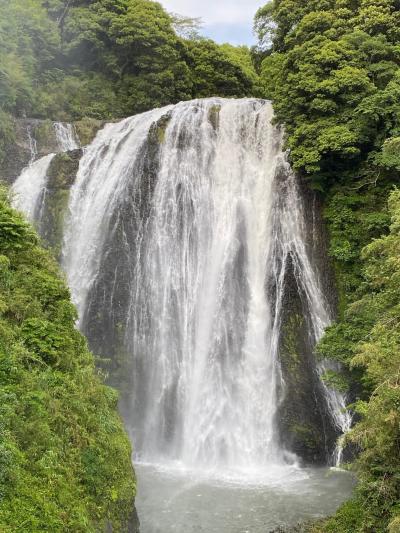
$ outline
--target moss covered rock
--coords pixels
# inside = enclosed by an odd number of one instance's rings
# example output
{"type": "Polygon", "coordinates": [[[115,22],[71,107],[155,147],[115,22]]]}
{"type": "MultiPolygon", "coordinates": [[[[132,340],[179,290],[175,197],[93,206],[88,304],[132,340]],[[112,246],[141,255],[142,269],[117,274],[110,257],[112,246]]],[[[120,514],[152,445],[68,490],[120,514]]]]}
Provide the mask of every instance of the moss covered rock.
{"type": "Polygon", "coordinates": [[[293,266],[289,263],[286,274],[280,345],[280,359],[285,385],[284,398],[279,407],[278,423],[282,440],[285,446],[301,458],[307,463],[318,464],[325,464],[333,450],[335,441],[337,436],[332,424],[320,381],[316,369],[316,363],[313,353],[313,344],[309,334],[311,326],[307,308],[304,304],[305,295],[300,294],[293,271],[293,266]]]}
{"type": "Polygon", "coordinates": [[[48,178],[45,196],[43,204],[37,224],[39,232],[45,245],[53,249],[55,257],[59,258],[61,250],[63,235],[65,214],[67,210],[70,190],[75,180],[78,171],[79,161],[82,155],[82,149],[76,150],[56,155],[52,161],[48,170],[48,178]]]}
{"type": "Polygon", "coordinates": [[[36,143],[36,148],[38,157],[44,156],[50,153],[54,153],[59,151],[59,144],[56,135],[55,129],[54,122],[48,120],[42,121],[38,120],[33,122],[32,127],[32,135],[36,143]]]}
{"type": "Polygon", "coordinates": [[[91,144],[99,130],[105,125],[105,122],[91,118],[86,117],[74,123],[75,130],[78,137],[82,146],[86,146],[91,144]]]}
{"type": "Polygon", "coordinates": [[[165,139],[166,130],[171,119],[171,115],[168,113],[161,117],[158,121],[154,123],[150,129],[149,136],[149,143],[155,148],[160,145],[164,143],[165,139]]]}
{"type": "MultiPolygon", "coordinates": [[[[317,369],[317,362],[314,353],[316,340],[311,333],[313,330],[307,297],[297,280],[293,258],[289,258],[285,274],[279,351],[284,383],[283,400],[279,406],[277,421],[283,445],[308,464],[326,464],[333,454],[338,434],[330,414],[324,390],[317,369]]],[[[317,196],[309,191],[300,181],[298,191],[305,206],[304,211],[308,253],[314,267],[319,271],[321,286],[333,310],[336,305],[335,299],[334,280],[328,256],[328,238],[322,218],[322,205],[317,196]]]]}
{"type": "Polygon", "coordinates": [[[218,130],[219,125],[221,105],[215,105],[210,108],[208,115],[208,119],[211,124],[212,125],[214,130],[218,130]]]}

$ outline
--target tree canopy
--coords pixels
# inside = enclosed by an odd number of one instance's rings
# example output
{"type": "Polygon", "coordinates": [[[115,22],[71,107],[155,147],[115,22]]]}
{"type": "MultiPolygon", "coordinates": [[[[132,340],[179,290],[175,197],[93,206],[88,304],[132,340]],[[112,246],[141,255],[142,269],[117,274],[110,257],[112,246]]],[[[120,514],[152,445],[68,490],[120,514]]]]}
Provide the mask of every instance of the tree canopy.
{"type": "Polygon", "coordinates": [[[59,119],[78,119],[85,115],[101,119],[122,117],[153,108],[201,96],[246,96],[252,93],[256,75],[249,59],[244,69],[244,62],[233,59],[231,54],[213,42],[199,37],[200,21],[167,13],[159,3],[149,0],[29,0],[18,0],[11,2],[0,0],[0,109],[18,116],[59,119]]]}
{"type": "Polygon", "coordinates": [[[386,139],[397,136],[399,132],[400,103],[399,42],[400,15],[398,2],[387,0],[315,0],[311,2],[288,0],[275,0],[257,12],[256,26],[265,55],[262,65],[262,80],[266,93],[273,100],[278,119],[286,124],[287,144],[291,151],[291,158],[295,167],[311,176],[315,186],[323,187],[327,182],[328,173],[339,179],[350,165],[359,166],[368,159],[368,165],[378,156],[386,139]]]}

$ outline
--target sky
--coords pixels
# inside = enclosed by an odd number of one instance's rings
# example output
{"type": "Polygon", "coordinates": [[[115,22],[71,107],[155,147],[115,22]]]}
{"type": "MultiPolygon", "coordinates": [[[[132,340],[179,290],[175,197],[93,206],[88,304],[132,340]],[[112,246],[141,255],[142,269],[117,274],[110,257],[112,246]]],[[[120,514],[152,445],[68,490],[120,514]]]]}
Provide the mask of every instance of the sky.
{"type": "Polygon", "coordinates": [[[161,0],[161,2],[168,11],[192,17],[201,17],[204,23],[201,34],[211,38],[220,43],[227,42],[237,45],[244,44],[250,45],[255,44],[255,40],[252,30],[254,16],[259,7],[263,6],[267,0],[161,0]]]}

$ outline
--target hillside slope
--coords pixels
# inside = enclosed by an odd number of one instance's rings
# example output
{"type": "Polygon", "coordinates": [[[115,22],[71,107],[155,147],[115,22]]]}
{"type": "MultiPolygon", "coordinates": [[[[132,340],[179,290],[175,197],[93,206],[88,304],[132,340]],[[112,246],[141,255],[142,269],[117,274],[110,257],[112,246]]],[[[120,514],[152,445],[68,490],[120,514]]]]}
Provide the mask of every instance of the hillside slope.
{"type": "Polygon", "coordinates": [[[86,532],[108,530],[134,532],[136,528],[134,501],[136,486],[131,461],[130,445],[117,412],[117,394],[106,386],[94,368],[94,357],[88,350],[85,339],[75,328],[76,312],[70,300],[69,292],[53,259],[39,244],[36,234],[9,205],[2,190],[0,198],[0,490],[0,531],[49,532],[67,531],[86,532]]]}

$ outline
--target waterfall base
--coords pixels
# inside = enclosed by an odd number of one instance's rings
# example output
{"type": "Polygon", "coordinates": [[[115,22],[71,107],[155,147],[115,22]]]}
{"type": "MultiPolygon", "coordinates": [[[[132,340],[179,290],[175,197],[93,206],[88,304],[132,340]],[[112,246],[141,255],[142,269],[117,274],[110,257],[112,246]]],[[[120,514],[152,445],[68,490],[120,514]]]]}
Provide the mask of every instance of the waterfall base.
{"type": "Polygon", "coordinates": [[[350,495],[354,486],[354,478],[346,472],[323,468],[318,469],[278,468],[263,477],[262,473],[252,477],[246,476],[246,481],[228,476],[221,480],[193,471],[181,469],[177,466],[173,469],[142,464],[136,467],[140,487],[137,503],[142,533],[187,533],[196,532],[219,533],[266,533],[280,526],[289,527],[311,519],[318,519],[333,513],[350,495]]]}

